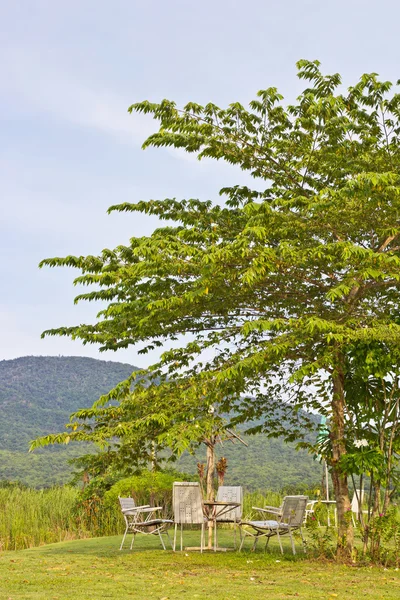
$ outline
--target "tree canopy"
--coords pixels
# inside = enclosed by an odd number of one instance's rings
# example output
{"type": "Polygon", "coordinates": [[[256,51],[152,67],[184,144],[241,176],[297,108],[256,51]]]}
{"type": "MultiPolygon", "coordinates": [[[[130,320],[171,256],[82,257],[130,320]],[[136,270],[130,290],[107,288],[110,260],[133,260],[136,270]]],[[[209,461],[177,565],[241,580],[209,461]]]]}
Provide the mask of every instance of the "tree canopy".
{"type": "MultiPolygon", "coordinates": [[[[115,350],[141,343],[143,353],[172,340],[180,342],[179,347],[164,352],[159,362],[145,373],[147,379],[130,392],[148,407],[147,419],[158,418],[167,405],[174,415],[174,440],[191,437],[198,412],[217,402],[221,411],[244,421],[262,417],[269,433],[299,436],[300,408],[317,409],[329,417],[332,449],[329,462],[335,490],[339,521],[339,548],[351,553],[352,531],[345,514],[350,507],[346,473],[341,465],[346,454],[346,412],[345,391],[350,371],[348,365],[362,345],[383,356],[399,343],[400,227],[400,95],[374,73],[363,75],[357,84],[344,90],[339,74],[323,75],[318,61],[298,61],[298,75],[307,85],[294,104],[286,105],[275,87],[260,91],[247,108],[236,102],[223,109],[211,103],[204,106],[190,102],[181,109],[172,101],[134,103],[128,111],[152,115],[159,123],[159,129],[145,141],[144,146],[181,148],[202,158],[224,160],[251,174],[255,181],[254,188],[239,185],[220,189],[222,201],[165,199],[115,205],[109,211],[146,213],[167,221],[149,236],[132,238],[128,244],[105,250],[99,255],[45,259],[40,266],[71,266],[81,271],[75,282],[91,287],[75,301],[106,301],[96,323],[46,331],[43,335],[62,335],[101,345],[100,350],[115,350]]],[[[125,397],[136,374],[102,398],[102,402],[125,397]]],[[[371,360],[371,375],[377,369],[371,360]]]]}

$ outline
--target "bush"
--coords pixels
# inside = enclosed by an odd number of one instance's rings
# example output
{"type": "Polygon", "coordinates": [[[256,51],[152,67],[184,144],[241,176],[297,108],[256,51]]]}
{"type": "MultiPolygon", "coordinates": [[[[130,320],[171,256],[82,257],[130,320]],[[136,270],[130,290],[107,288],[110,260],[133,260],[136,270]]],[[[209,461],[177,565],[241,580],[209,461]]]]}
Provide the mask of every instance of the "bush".
{"type": "Polygon", "coordinates": [[[182,473],[168,472],[155,472],[145,471],[138,475],[132,476],[121,480],[114,484],[104,495],[104,508],[110,510],[119,510],[118,496],[125,497],[133,497],[137,506],[148,504],[152,506],[163,506],[162,514],[163,518],[169,518],[172,514],[172,490],[174,481],[178,481],[193,480],[193,476],[188,476],[182,473]]]}

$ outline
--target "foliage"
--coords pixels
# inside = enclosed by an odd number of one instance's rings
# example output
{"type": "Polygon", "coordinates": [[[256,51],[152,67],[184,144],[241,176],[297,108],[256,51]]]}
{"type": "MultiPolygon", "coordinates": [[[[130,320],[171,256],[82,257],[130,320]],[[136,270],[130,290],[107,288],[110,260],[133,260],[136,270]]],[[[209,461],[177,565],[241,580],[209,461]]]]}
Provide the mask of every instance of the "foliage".
{"type": "MultiPolygon", "coordinates": [[[[113,507],[119,507],[118,500],[118,496],[124,497],[128,496],[133,497],[137,505],[142,505],[149,504],[153,506],[163,506],[163,518],[171,518],[172,512],[172,489],[174,481],[188,481],[188,476],[180,473],[172,472],[156,472],[146,471],[138,475],[123,479],[114,484],[104,495],[104,505],[105,509],[110,509],[113,507]]],[[[193,480],[193,476],[189,477],[193,480]]]]}
{"type": "MultiPolygon", "coordinates": [[[[209,102],[205,107],[191,101],[180,110],[168,99],[156,104],[146,101],[133,104],[129,111],[152,115],[161,125],[143,146],[182,148],[203,158],[223,159],[256,178],[258,189],[236,185],[220,190],[227,200],[223,206],[200,200],[152,200],[110,207],[115,211],[145,213],[169,221],[148,237],[131,238],[129,245],[105,250],[98,256],[71,256],[43,260],[41,265],[74,267],[81,272],[74,282],[91,287],[75,300],[106,302],[95,323],[49,330],[43,335],[61,335],[100,345],[100,350],[116,350],[141,343],[144,353],[169,341],[182,340],[181,347],[163,353],[161,361],[145,373],[135,374],[101,399],[102,405],[119,398],[122,414],[129,414],[133,406],[146,405],[147,415],[120,423],[125,436],[153,436],[157,443],[179,452],[200,440],[210,405],[217,405],[219,414],[235,414],[236,422],[262,417],[264,430],[292,441],[302,436],[306,425],[314,426],[298,408],[313,408],[330,417],[332,450],[329,460],[338,505],[339,544],[345,540],[347,557],[352,552],[353,534],[345,515],[350,505],[347,476],[340,466],[345,453],[346,423],[345,415],[346,357],[361,345],[380,345],[387,354],[400,343],[398,288],[400,280],[399,212],[400,206],[400,94],[391,92],[392,83],[379,80],[375,73],[363,75],[358,83],[343,92],[339,74],[322,75],[318,61],[298,61],[298,76],[307,84],[295,104],[286,106],[276,88],[262,89],[247,109],[237,102],[224,109],[209,102]]],[[[121,432],[116,420],[102,430],[87,431],[92,412],[77,412],[66,435],[48,437],[37,444],[84,439],[109,439],[121,432]]]]}
{"type": "MultiPolygon", "coordinates": [[[[272,439],[263,434],[246,435],[239,433],[248,444],[248,448],[242,445],[225,442],[222,448],[217,446],[217,456],[226,456],[228,464],[224,481],[225,485],[242,485],[247,491],[269,490],[275,492],[286,490],[288,494],[295,493],[301,493],[305,490],[317,488],[321,486],[322,469],[319,463],[315,461],[304,451],[297,451],[294,443],[285,444],[281,439],[272,439]]],[[[197,448],[193,454],[185,453],[176,461],[176,468],[186,472],[196,472],[196,462],[205,462],[205,452],[204,448],[197,448]]]]}
{"type": "MultiPolygon", "coordinates": [[[[1,380],[0,401],[2,416],[0,423],[0,479],[22,482],[32,488],[50,487],[55,484],[63,484],[71,480],[72,472],[77,471],[73,481],[74,485],[81,485],[83,472],[87,472],[96,490],[103,485],[106,491],[117,479],[135,474],[135,457],[132,449],[126,445],[123,451],[117,452],[117,447],[106,452],[93,454],[94,448],[88,444],[67,445],[44,448],[33,453],[27,454],[29,442],[32,438],[50,430],[59,431],[69,419],[69,415],[80,405],[90,405],[100,393],[105,392],[118,381],[132,372],[136,368],[122,363],[101,361],[82,357],[27,357],[13,360],[0,362],[0,376],[1,380]],[[101,484],[98,478],[104,476],[101,484]]],[[[251,490],[265,488],[278,490],[285,485],[297,485],[304,479],[310,485],[319,478],[319,466],[304,452],[297,455],[293,444],[286,445],[279,439],[268,439],[263,433],[247,437],[248,448],[227,443],[221,449],[228,459],[227,484],[241,485],[251,490]],[[279,472],[272,466],[279,460],[279,472]]],[[[204,457],[199,448],[194,455],[183,455],[175,465],[179,471],[196,473],[196,462],[204,457]]]]}
{"type": "Polygon", "coordinates": [[[335,552],[336,531],[331,527],[327,526],[320,526],[318,513],[309,517],[304,528],[304,532],[306,536],[307,543],[306,545],[307,551],[318,558],[327,558],[331,559],[334,558],[335,552]]]}
{"type": "MultiPolygon", "coordinates": [[[[391,507],[385,514],[381,513],[373,517],[368,524],[369,542],[367,557],[376,564],[381,563],[381,564],[399,567],[400,561],[400,515],[398,511],[395,507],[391,507]]],[[[361,527],[362,540],[365,539],[365,533],[361,527]]]]}
{"type": "Polygon", "coordinates": [[[385,513],[400,481],[400,403],[398,349],[394,347],[389,356],[381,346],[372,345],[367,349],[359,347],[357,355],[349,365],[350,376],[347,381],[346,398],[348,409],[348,454],[342,461],[342,467],[348,472],[361,476],[361,481],[364,473],[371,477],[371,487],[374,491],[374,497],[370,503],[373,517],[381,512],[385,513]],[[361,361],[361,367],[354,368],[354,360],[361,361]],[[385,489],[383,504],[381,504],[381,491],[385,489]]]}

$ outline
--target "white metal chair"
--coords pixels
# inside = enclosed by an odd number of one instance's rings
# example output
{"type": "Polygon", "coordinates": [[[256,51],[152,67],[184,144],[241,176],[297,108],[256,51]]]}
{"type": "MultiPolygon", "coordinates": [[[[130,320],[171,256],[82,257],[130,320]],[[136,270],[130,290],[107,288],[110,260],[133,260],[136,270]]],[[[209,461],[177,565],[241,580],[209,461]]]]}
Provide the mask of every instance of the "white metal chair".
{"type": "Polygon", "coordinates": [[[236,502],[240,504],[240,506],[233,508],[215,519],[217,523],[234,523],[234,545],[236,549],[236,529],[242,518],[243,504],[243,488],[240,486],[220,486],[217,491],[217,495],[216,500],[222,502],[236,502]]]}
{"type": "Polygon", "coordinates": [[[173,487],[173,508],[175,528],[174,535],[173,548],[174,552],[176,548],[176,538],[178,525],[180,525],[180,540],[181,552],[183,548],[183,525],[201,525],[201,533],[200,550],[202,553],[204,546],[204,526],[207,520],[204,514],[204,508],[200,486],[198,482],[174,482],[173,487]]]}
{"type": "Polygon", "coordinates": [[[278,540],[281,552],[283,555],[283,549],[281,540],[281,536],[286,534],[290,537],[293,554],[296,554],[294,540],[292,535],[295,530],[299,530],[303,543],[303,547],[305,552],[305,541],[301,529],[304,519],[308,498],[307,496],[286,496],[281,507],[269,507],[261,508],[253,507],[254,509],[264,513],[269,513],[275,516],[277,520],[253,521],[241,521],[240,525],[241,529],[241,544],[239,550],[241,550],[246,536],[250,536],[254,538],[252,550],[255,550],[258,541],[262,536],[267,538],[265,549],[267,548],[270,538],[276,535],[278,540]],[[254,532],[244,529],[243,526],[248,526],[252,528],[254,532]]]}
{"type": "Polygon", "coordinates": [[[174,524],[172,520],[158,518],[153,516],[157,511],[162,510],[162,507],[151,507],[150,505],[136,506],[133,498],[126,498],[118,497],[126,526],[120,548],[122,550],[127,533],[131,532],[133,535],[130,549],[132,549],[135,539],[136,533],[141,533],[145,535],[158,535],[164,550],[166,549],[162,535],[163,533],[167,536],[170,543],[171,543],[167,529],[168,525],[174,524]]]}
{"type": "Polygon", "coordinates": [[[307,518],[314,515],[315,513],[315,506],[318,504],[319,500],[312,500],[307,502],[304,519],[304,524],[306,524],[307,520],[307,518]]]}

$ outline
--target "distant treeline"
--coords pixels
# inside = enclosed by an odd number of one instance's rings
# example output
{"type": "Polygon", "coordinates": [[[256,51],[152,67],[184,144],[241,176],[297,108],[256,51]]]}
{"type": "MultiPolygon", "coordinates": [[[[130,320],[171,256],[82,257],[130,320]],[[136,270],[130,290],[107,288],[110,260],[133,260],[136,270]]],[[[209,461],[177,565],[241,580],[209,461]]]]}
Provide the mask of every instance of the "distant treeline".
{"type": "MultiPolygon", "coordinates": [[[[108,391],[119,382],[127,378],[136,368],[131,365],[82,357],[24,357],[18,359],[0,362],[0,479],[19,481],[33,487],[49,487],[55,484],[63,484],[70,480],[73,469],[68,460],[88,452],[88,445],[55,446],[28,454],[29,441],[36,437],[64,430],[70,414],[80,408],[91,406],[98,397],[108,391]]],[[[228,442],[218,448],[218,455],[227,457],[228,465],[226,484],[239,484],[250,490],[264,489],[277,490],[303,487],[318,486],[322,475],[321,466],[304,452],[296,452],[293,445],[287,445],[277,439],[268,439],[264,434],[246,437],[249,447],[228,442]]],[[[195,456],[183,455],[175,466],[182,471],[196,473],[196,463],[204,461],[204,450],[200,447],[195,456]]]]}

